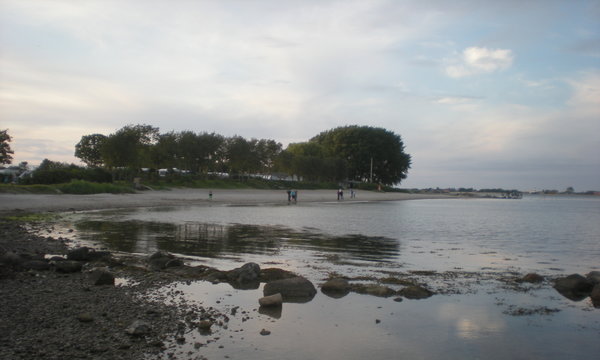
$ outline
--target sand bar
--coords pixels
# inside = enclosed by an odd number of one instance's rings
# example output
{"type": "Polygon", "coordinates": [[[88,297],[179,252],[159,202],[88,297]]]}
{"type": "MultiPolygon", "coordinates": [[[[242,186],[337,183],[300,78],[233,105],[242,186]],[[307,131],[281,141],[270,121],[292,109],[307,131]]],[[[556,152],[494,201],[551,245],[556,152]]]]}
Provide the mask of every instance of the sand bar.
{"type": "MultiPolygon", "coordinates": [[[[287,203],[287,196],[286,191],[280,190],[234,189],[220,189],[212,190],[213,196],[209,199],[209,189],[172,189],[174,190],[147,191],[131,194],[100,194],[88,195],[50,194],[0,194],[0,212],[26,211],[30,212],[88,210],[164,206],[198,205],[213,203],[232,204],[266,204],[287,203]]],[[[436,195],[375,192],[371,191],[357,191],[356,199],[350,199],[349,192],[345,193],[344,204],[359,201],[391,201],[442,198],[454,198],[449,196],[436,195]]],[[[336,190],[298,190],[298,203],[317,202],[337,202],[336,190]]]]}

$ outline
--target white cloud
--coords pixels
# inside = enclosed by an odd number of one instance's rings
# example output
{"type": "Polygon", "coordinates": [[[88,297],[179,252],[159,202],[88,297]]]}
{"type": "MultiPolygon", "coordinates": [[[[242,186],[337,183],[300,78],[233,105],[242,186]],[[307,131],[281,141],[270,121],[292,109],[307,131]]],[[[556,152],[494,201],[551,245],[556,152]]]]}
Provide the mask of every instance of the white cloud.
{"type": "Polygon", "coordinates": [[[509,68],[512,65],[514,58],[512,51],[508,49],[490,49],[483,47],[469,47],[463,51],[458,63],[450,65],[446,67],[446,74],[453,78],[459,78],[473,75],[489,73],[509,68]]]}

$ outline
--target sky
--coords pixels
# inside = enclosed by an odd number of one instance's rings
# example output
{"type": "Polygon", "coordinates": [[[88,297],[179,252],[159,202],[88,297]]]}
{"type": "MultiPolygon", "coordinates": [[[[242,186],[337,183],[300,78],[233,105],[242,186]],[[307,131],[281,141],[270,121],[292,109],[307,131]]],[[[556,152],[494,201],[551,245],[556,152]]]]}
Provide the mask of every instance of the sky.
{"type": "Polygon", "coordinates": [[[600,0],[591,1],[379,0],[360,1],[200,0],[100,0],[63,1],[0,0],[0,129],[9,129],[15,164],[24,160],[34,165],[45,159],[78,163],[73,150],[83,135],[98,133],[109,135],[127,124],[150,124],[164,132],[188,130],[275,140],[284,144],[306,141],[323,131],[346,125],[362,125],[385,128],[401,136],[413,164],[401,188],[454,187],[497,188],[532,190],[573,188],[577,191],[600,190],[600,0]]]}

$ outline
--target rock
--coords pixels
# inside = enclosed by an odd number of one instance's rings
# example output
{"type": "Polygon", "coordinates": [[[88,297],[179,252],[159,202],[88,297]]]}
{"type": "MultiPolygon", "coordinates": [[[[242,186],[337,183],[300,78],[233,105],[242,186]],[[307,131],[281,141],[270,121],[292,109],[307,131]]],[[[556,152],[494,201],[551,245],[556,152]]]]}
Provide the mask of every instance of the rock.
{"type": "Polygon", "coordinates": [[[4,264],[10,267],[19,268],[24,261],[21,257],[16,254],[12,252],[8,252],[0,256],[0,264],[4,264]]]}
{"type": "Polygon", "coordinates": [[[336,278],[326,281],[321,287],[322,291],[327,292],[347,292],[350,290],[350,286],[349,282],[345,279],[341,278],[336,278]]]}
{"type": "Polygon", "coordinates": [[[94,285],[114,285],[115,281],[115,278],[113,274],[107,271],[103,270],[94,270],[89,275],[90,279],[94,285]]]}
{"type": "Polygon", "coordinates": [[[62,273],[69,273],[80,272],[82,269],[83,264],[81,262],[77,261],[70,260],[67,260],[63,261],[59,261],[54,264],[55,271],[62,273]]]}
{"type": "Polygon", "coordinates": [[[210,331],[211,328],[213,324],[213,322],[209,320],[203,320],[201,321],[200,321],[198,326],[201,331],[210,331]]]}
{"type": "Polygon", "coordinates": [[[91,249],[87,247],[80,247],[71,250],[67,252],[67,260],[80,261],[86,261],[90,260],[90,256],[89,256],[91,249]]]}
{"type": "Polygon", "coordinates": [[[578,301],[582,300],[588,296],[591,292],[593,287],[593,283],[584,277],[578,274],[573,274],[566,277],[559,278],[555,282],[554,287],[560,294],[569,299],[574,301],[578,301]]]}
{"type": "Polygon", "coordinates": [[[308,280],[302,277],[295,277],[293,278],[278,280],[267,283],[264,287],[263,292],[264,296],[273,295],[279,293],[281,294],[284,302],[298,302],[302,303],[312,300],[317,292],[313,284],[308,280]]]}
{"type": "Polygon", "coordinates": [[[260,306],[258,309],[258,313],[269,316],[276,319],[280,319],[282,315],[282,306],[270,307],[260,306]]]}
{"type": "Polygon", "coordinates": [[[29,260],[24,262],[23,261],[22,267],[26,269],[36,270],[39,271],[49,270],[50,269],[50,265],[48,261],[40,260],[29,260]]]}
{"type": "Polygon", "coordinates": [[[394,298],[393,301],[398,302],[402,302],[403,300],[403,298],[401,297],[396,297],[398,298],[394,298]]]}
{"type": "Polygon", "coordinates": [[[87,323],[88,322],[92,322],[94,319],[92,315],[88,313],[82,313],[77,316],[77,319],[81,322],[87,323]]]}
{"type": "Polygon", "coordinates": [[[600,308],[600,284],[596,284],[593,289],[590,295],[590,297],[592,301],[594,307],[599,308],[600,308]]]}
{"type": "Polygon", "coordinates": [[[165,267],[166,268],[179,267],[184,266],[184,264],[183,260],[175,258],[176,259],[172,259],[166,262],[165,267]]]}
{"type": "Polygon", "coordinates": [[[398,292],[398,294],[405,297],[405,298],[412,299],[424,299],[432,296],[433,294],[434,293],[425,288],[417,285],[412,285],[414,286],[409,286],[404,288],[398,292]]]}
{"type": "Polygon", "coordinates": [[[586,275],[586,278],[594,284],[600,284],[600,271],[592,271],[586,275]]]}
{"type": "Polygon", "coordinates": [[[260,335],[265,336],[267,336],[271,334],[272,333],[268,330],[264,329],[262,329],[260,333],[260,335]]]}
{"type": "Polygon", "coordinates": [[[524,276],[524,277],[520,279],[522,282],[533,283],[540,283],[544,281],[544,277],[538,274],[534,273],[529,273],[524,276]]]}
{"type": "Polygon", "coordinates": [[[357,284],[352,286],[352,290],[358,293],[362,294],[371,295],[379,297],[388,297],[396,294],[396,291],[388,287],[376,284],[357,284]]]}
{"type": "Polygon", "coordinates": [[[272,307],[281,306],[283,302],[283,298],[281,294],[279,293],[272,295],[263,297],[258,300],[260,306],[268,307],[272,307]]]}
{"type": "Polygon", "coordinates": [[[227,277],[228,281],[233,282],[240,284],[253,283],[259,282],[260,272],[260,267],[258,264],[250,262],[252,263],[245,263],[242,267],[231,270],[227,272],[227,277]]]}
{"type": "Polygon", "coordinates": [[[125,331],[128,335],[135,336],[143,336],[149,334],[151,331],[151,327],[149,323],[145,321],[141,320],[135,320],[125,331]]]}
{"type": "Polygon", "coordinates": [[[162,270],[167,268],[167,263],[168,263],[176,257],[172,255],[162,251],[158,251],[153,254],[148,258],[148,262],[151,269],[157,271],[162,270]]]}
{"type": "Polygon", "coordinates": [[[110,259],[111,255],[112,254],[108,251],[95,251],[92,249],[88,254],[88,261],[97,261],[110,259]]]}
{"type": "Polygon", "coordinates": [[[262,282],[269,282],[277,280],[287,279],[291,278],[298,277],[298,275],[290,271],[285,270],[277,268],[267,268],[260,270],[260,276],[259,280],[262,282]]]}

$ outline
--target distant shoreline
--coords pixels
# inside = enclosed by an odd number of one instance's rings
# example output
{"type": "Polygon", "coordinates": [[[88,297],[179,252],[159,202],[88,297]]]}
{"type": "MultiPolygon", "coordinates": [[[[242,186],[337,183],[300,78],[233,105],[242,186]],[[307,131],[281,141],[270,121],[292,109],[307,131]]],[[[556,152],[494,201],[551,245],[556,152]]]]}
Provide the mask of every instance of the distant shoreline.
{"type": "MultiPolygon", "coordinates": [[[[50,194],[0,194],[0,213],[27,212],[51,212],[97,210],[105,209],[168,206],[200,205],[214,203],[225,205],[248,204],[287,204],[287,192],[282,190],[228,189],[174,189],[172,190],[149,191],[132,194],[98,194],[88,195],[50,194]],[[212,200],[208,197],[212,190],[212,200]]],[[[457,198],[457,196],[437,194],[415,194],[391,192],[379,192],[358,190],[354,199],[350,199],[349,190],[344,193],[344,199],[338,202],[343,203],[371,201],[394,201],[428,199],[450,199],[457,198]]],[[[298,190],[298,204],[306,203],[337,202],[336,190],[298,190]]]]}

